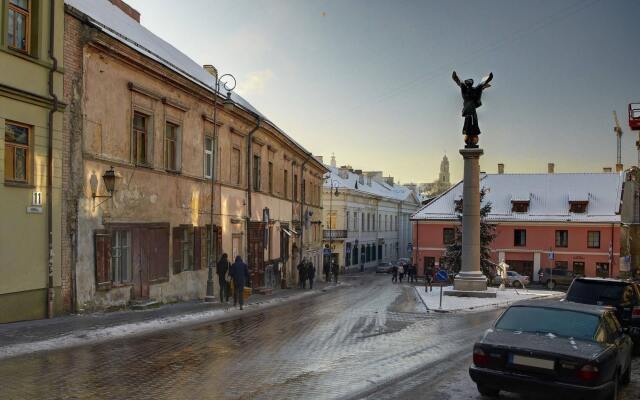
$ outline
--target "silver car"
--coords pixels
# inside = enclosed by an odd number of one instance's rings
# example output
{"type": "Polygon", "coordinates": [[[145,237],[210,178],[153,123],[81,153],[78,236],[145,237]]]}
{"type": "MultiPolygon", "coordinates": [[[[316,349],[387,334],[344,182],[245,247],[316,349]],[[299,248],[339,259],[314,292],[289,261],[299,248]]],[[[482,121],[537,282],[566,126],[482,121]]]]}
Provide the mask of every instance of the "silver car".
{"type": "MultiPolygon", "coordinates": [[[[528,286],[530,282],[530,277],[522,275],[514,271],[507,271],[507,280],[506,285],[511,286],[516,288],[528,286]]],[[[502,280],[500,275],[496,275],[494,279],[494,284],[500,284],[502,280]]]]}
{"type": "Polygon", "coordinates": [[[376,269],[376,273],[391,273],[394,265],[395,264],[388,262],[384,263],[382,263],[377,266],[376,269]]]}

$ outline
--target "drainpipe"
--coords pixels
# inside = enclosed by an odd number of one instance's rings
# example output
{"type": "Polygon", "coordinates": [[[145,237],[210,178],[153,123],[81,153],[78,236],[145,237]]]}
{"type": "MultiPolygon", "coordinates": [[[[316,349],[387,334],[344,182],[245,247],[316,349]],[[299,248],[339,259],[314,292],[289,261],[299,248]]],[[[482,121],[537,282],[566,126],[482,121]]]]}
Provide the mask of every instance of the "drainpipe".
{"type": "Polygon", "coordinates": [[[248,239],[249,223],[251,219],[252,211],[252,144],[252,140],[255,133],[259,128],[262,121],[260,117],[256,115],[256,124],[248,134],[247,153],[247,190],[247,216],[245,220],[246,227],[245,225],[246,238],[245,242],[247,262],[248,262],[249,252],[249,243],[248,239]]]}
{"type": "Polygon", "coordinates": [[[53,101],[52,107],[49,111],[48,118],[47,177],[47,189],[46,201],[47,215],[48,249],[47,284],[47,317],[51,319],[54,315],[53,263],[53,225],[52,218],[53,214],[52,207],[52,199],[53,141],[53,130],[54,115],[58,107],[58,98],[54,91],[54,74],[58,68],[58,61],[54,54],[54,41],[55,6],[55,2],[50,2],[49,19],[49,42],[48,55],[52,62],[48,76],[48,92],[53,101]]]}
{"type": "Polygon", "coordinates": [[[302,261],[303,257],[303,249],[304,243],[303,245],[304,229],[304,221],[303,217],[304,203],[306,196],[306,188],[304,185],[304,167],[313,155],[309,152],[306,159],[302,162],[301,167],[301,172],[300,176],[301,176],[300,182],[303,186],[302,187],[300,201],[300,221],[301,225],[300,234],[300,247],[299,251],[300,255],[299,260],[302,261]]]}

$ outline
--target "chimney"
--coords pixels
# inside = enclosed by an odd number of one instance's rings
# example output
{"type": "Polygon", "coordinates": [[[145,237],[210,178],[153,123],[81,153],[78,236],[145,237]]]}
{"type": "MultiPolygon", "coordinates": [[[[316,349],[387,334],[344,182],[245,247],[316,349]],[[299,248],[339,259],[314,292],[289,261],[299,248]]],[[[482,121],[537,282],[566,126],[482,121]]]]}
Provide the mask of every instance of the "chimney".
{"type": "Polygon", "coordinates": [[[619,163],[617,164],[616,165],[616,172],[623,172],[624,169],[623,164],[619,163]]]}
{"type": "Polygon", "coordinates": [[[394,178],[395,177],[389,176],[385,178],[386,183],[391,186],[394,186],[394,178]]]}
{"type": "Polygon", "coordinates": [[[208,65],[203,65],[203,67],[208,73],[217,78],[218,74],[218,72],[216,68],[212,65],[206,64],[208,65]]]}
{"type": "Polygon", "coordinates": [[[555,173],[555,164],[553,163],[548,163],[548,173],[551,174],[555,173]]]}
{"type": "Polygon", "coordinates": [[[498,174],[504,174],[504,165],[503,163],[499,163],[498,166],[498,174]]]}
{"type": "Polygon", "coordinates": [[[612,172],[612,168],[610,167],[603,167],[603,172],[606,173],[610,173],[612,172]]]}
{"type": "Polygon", "coordinates": [[[140,13],[122,0],[109,0],[113,5],[117,7],[131,18],[134,20],[138,23],[140,23],[140,13]]]}

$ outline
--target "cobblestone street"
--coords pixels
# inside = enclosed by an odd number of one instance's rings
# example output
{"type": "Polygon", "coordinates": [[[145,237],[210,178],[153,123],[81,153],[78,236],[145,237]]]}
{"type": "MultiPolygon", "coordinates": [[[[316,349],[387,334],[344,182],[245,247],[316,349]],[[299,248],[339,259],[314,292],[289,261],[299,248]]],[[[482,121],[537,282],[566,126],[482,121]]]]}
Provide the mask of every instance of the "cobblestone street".
{"type": "MultiPolygon", "coordinates": [[[[350,285],[315,296],[263,310],[250,311],[243,316],[92,345],[32,354],[0,361],[0,399],[176,399],[377,398],[480,398],[466,373],[472,343],[498,314],[499,310],[468,314],[426,314],[410,286],[392,285],[386,276],[347,277],[350,285]]],[[[638,378],[626,392],[638,390],[638,378]]]]}

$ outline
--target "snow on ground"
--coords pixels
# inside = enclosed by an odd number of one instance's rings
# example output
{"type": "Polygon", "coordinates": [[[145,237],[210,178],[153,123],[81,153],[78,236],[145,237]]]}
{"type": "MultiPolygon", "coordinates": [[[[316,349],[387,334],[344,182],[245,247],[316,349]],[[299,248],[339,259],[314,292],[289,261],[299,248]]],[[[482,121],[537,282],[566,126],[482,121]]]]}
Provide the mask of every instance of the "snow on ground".
{"type": "Polygon", "coordinates": [[[416,286],[415,290],[428,310],[441,311],[445,312],[456,311],[470,311],[481,310],[489,308],[505,306],[518,301],[523,300],[544,297],[560,297],[565,293],[554,291],[505,288],[503,291],[496,288],[488,288],[488,291],[492,291],[497,293],[496,298],[483,298],[465,297],[447,296],[443,293],[449,290],[453,290],[453,286],[447,286],[443,287],[442,306],[440,309],[440,287],[434,285],[432,291],[426,292],[424,286],[416,286]]]}

